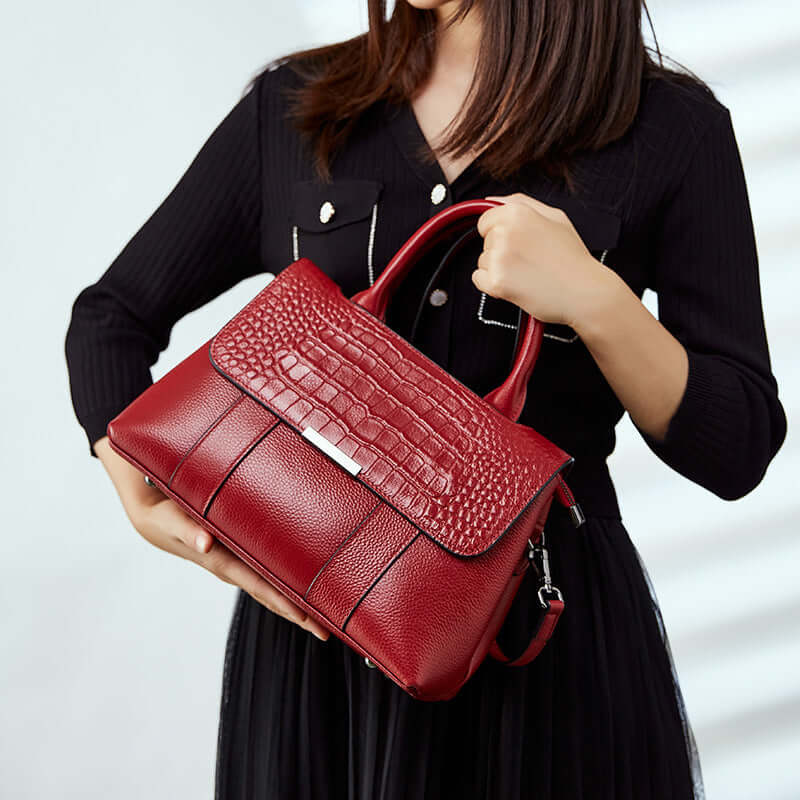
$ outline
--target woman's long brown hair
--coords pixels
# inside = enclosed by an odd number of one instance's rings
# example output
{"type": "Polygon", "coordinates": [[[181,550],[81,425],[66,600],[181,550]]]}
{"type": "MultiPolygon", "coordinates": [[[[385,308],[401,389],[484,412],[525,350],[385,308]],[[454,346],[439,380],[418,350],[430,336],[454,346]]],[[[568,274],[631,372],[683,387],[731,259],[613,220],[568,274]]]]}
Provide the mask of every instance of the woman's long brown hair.
{"type": "MultiPolygon", "coordinates": [[[[657,62],[653,60],[641,32],[642,8],[652,26],[645,0],[464,0],[447,24],[455,24],[476,5],[483,21],[475,78],[464,103],[464,112],[438,150],[455,158],[479,151],[482,169],[499,180],[534,162],[549,176],[563,179],[570,191],[575,191],[569,157],[583,150],[595,151],[623,136],[638,112],[643,77],[659,74],[681,84],[693,83],[711,91],[694,73],[666,68],[656,39],[657,62]]],[[[330,159],[349,136],[362,114],[376,101],[403,102],[410,99],[427,78],[433,64],[437,21],[435,10],[417,9],[405,0],[396,0],[391,18],[386,19],[386,0],[368,0],[369,31],[344,41],[298,51],[271,61],[252,78],[245,92],[261,72],[284,60],[304,81],[291,95],[290,119],[298,131],[311,141],[318,177],[330,180],[330,159]]],[[[434,158],[427,147],[418,154],[424,159],[434,158]]]]}

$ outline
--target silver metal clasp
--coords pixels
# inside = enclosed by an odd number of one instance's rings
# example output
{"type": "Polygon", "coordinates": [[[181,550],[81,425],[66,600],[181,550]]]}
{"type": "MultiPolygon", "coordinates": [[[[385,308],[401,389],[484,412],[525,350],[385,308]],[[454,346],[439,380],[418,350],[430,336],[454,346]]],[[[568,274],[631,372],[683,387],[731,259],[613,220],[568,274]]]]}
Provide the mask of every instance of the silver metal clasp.
{"type": "Polygon", "coordinates": [[[528,558],[535,565],[535,560],[538,556],[541,566],[540,573],[542,577],[541,584],[537,592],[540,604],[545,609],[549,608],[549,604],[545,597],[546,594],[554,595],[560,602],[564,602],[562,594],[558,588],[552,584],[549,561],[549,552],[545,545],[545,535],[543,530],[539,540],[535,545],[528,537],[528,558]]]}
{"type": "Polygon", "coordinates": [[[354,476],[358,475],[362,468],[360,464],[353,459],[338,447],[329,441],[319,432],[309,424],[302,432],[302,436],[312,444],[327,455],[354,476]]]}

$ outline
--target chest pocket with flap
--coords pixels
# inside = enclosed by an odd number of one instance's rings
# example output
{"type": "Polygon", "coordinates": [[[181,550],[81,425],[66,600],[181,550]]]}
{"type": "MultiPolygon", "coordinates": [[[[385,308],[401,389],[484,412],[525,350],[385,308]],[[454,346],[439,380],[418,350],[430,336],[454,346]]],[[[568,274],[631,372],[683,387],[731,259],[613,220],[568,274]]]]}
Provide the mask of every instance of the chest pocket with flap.
{"type": "Polygon", "coordinates": [[[346,178],[324,183],[318,180],[294,181],[289,210],[289,221],[291,233],[292,261],[306,256],[341,286],[344,296],[350,296],[375,282],[373,255],[382,182],[370,179],[354,179],[346,178]]]}

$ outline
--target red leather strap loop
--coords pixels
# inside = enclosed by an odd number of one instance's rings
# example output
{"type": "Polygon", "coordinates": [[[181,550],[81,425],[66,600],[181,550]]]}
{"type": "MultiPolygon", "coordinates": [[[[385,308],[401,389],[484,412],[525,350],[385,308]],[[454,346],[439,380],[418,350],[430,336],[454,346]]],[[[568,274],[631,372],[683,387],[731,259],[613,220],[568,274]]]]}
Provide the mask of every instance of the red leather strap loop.
{"type": "MultiPolygon", "coordinates": [[[[399,284],[418,260],[441,239],[451,237],[472,226],[483,212],[502,203],[498,201],[483,199],[474,199],[453,204],[434,215],[415,232],[397,252],[372,286],[355,294],[350,299],[383,321],[388,303],[399,284]]],[[[502,384],[483,398],[512,421],[517,421],[525,404],[527,385],[540,350],[543,334],[543,324],[538,320],[523,312],[524,333],[510,374],[502,384]]]]}
{"type": "Polygon", "coordinates": [[[508,666],[521,666],[527,664],[539,655],[552,635],[558,620],[564,608],[563,601],[556,599],[548,600],[548,607],[541,619],[540,624],[524,652],[516,658],[511,661],[503,652],[495,639],[490,646],[489,653],[493,658],[504,663],[508,666]]]}

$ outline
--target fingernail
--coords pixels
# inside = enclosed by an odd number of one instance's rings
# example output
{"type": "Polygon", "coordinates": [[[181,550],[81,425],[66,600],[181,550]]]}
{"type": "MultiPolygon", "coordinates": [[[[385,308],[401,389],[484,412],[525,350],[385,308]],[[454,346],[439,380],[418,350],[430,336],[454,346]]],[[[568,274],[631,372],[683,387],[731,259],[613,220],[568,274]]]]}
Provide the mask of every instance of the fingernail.
{"type": "Polygon", "coordinates": [[[323,636],[323,635],[316,631],[312,631],[312,632],[316,637],[322,641],[327,641],[327,637],[323,636]]]}
{"type": "Polygon", "coordinates": [[[207,539],[207,535],[203,533],[197,533],[195,540],[195,546],[198,552],[205,552],[207,539]]]}

